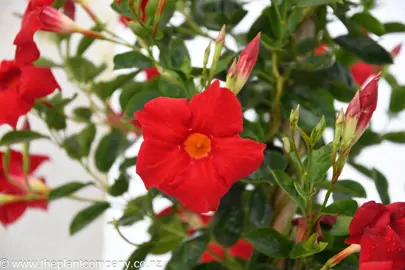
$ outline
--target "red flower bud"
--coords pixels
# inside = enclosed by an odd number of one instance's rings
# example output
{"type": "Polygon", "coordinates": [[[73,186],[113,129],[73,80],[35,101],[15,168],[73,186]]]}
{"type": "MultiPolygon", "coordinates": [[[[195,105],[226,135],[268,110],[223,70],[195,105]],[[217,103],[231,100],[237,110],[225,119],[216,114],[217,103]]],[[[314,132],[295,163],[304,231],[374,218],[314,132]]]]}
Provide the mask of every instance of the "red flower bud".
{"type": "Polygon", "coordinates": [[[241,53],[237,63],[237,66],[238,80],[242,80],[246,82],[253,68],[257,61],[258,56],[260,47],[260,41],[261,33],[258,33],[256,37],[251,41],[241,53]]]}
{"type": "Polygon", "coordinates": [[[69,33],[78,32],[82,29],[76,24],[67,16],[52,7],[46,6],[38,13],[38,18],[42,25],[41,30],[52,32],[61,33],[69,33]]]}
{"type": "Polygon", "coordinates": [[[70,19],[75,20],[75,14],[76,10],[75,5],[73,1],[74,0],[67,0],[64,5],[63,7],[63,11],[65,15],[69,17],[70,19]]]}

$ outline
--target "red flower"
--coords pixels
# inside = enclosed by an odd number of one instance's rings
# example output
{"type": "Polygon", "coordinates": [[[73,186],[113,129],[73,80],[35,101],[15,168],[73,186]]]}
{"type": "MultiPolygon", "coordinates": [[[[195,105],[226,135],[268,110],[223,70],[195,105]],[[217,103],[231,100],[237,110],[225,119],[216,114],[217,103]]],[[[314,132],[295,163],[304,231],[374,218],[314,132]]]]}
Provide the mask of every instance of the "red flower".
{"type": "Polygon", "coordinates": [[[5,178],[3,163],[4,153],[0,153],[0,199],[1,195],[10,197],[10,201],[3,204],[0,201],[0,221],[4,227],[14,222],[22,216],[22,215],[28,207],[44,209],[47,209],[47,200],[42,198],[40,199],[30,201],[18,200],[19,197],[30,194],[42,195],[47,193],[49,190],[45,183],[44,179],[33,176],[34,171],[45,161],[49,159],[47,156],[37,155],[30,155],[30,168],[28,177],[31,190],[31,192],[26,185],[23,169],[23,157],[21,153],[15,151],[11,151],[8,172],[11,183],[5,178]]]}
{"type": "Polygon", "coordinates": [[[46,96],[52,93],[55,89],[59,87],[49,68],[40,68],[31,66],[19,67],[15,61],[9,61],[5,60],[0,63],[0,106],[2,110],[0,114],[0,124],[10,124],[14,129],[19,118],[19,117],[27,113],[33,106],[36,99],[46,96]]]}
{"type": "Polygon", "coordinates": [[[243,122],[241,106],[235,95],[228,89],[220,87],[219,81],[215,81],[210,87],[203,92],[196,95],[188,102],[186,98],[178,99],[160,97],[148,102],[140,112],[134,114],[141,123],[144,139],[139,154],[136,169],[147,189],[154,187],[176,198],[187,208],[195,212],[199,213],[217,210],[220,198],[226,193],[235,182],[249,175],[257,169],[263,161],[263,151],[266,145],[247,139],[241,139],[238,134],[243,131],[243,122]]]}
{"type": "Polygon", "coordinates": [[[360,258],[361,269],[377,269],[376,266],[385,267],[381,269],[402,270],[405,268],[405,203],[400,202],[391,204],[385,206],[382,204],[371,201],[361,206],[353,218],[349,227],[350,238],[346,239],[346,243],[351,244],[357,244],[361,245],[360,258]]]}
{"type": "Polygon", "coordinates": [[[146,75],[146,81],[150,81],[151,80],[155,77],[160,75],[160,74],[156,67],[154,67],[150,68],[144,69],[144,71],[146,75]]]}
{"type": "Polygon", "coordinates": [[[63,7],[63,11],[65,15],[69,17],[70,19],[75,20],[75,18],[76,8],[73,0],[67,0],[64,5],[63,7]]]}
{"type": "MultiPolygon", "coordinates": [[[[245,260],[248,260],[251,256],[252,254],[254,249],[253,245],[246,241],[247,240],[239,239],[233,246],[229,248],[229,253],[232,257],[236,257],[241,258],[245,260]]],[[[223,247],[221,245],[213,243],[208,244],[208,249],[215,253],[218,257],[223,258],[225,258],[225,251],[223,247]]],[[[206,262],[217,261],[217,259],[211,255],[207,250],[206,252],[204,252],[201,258],[201,262],[206,262]]]]}
{"type": "Polygon", "coordinates": [[[22,26],[13,43],[17,46],[15,58],[19,64],[28,65],[32,64],[32,62],[38,59],[40,55],[39,51],[33,39],[35,33],[39,30],[61,33],[73,33],[81,30],[69,17],[61,13],[57,10],[51,7],[53,0],[31,0],[28,4],[22,22],[22,26]]]}

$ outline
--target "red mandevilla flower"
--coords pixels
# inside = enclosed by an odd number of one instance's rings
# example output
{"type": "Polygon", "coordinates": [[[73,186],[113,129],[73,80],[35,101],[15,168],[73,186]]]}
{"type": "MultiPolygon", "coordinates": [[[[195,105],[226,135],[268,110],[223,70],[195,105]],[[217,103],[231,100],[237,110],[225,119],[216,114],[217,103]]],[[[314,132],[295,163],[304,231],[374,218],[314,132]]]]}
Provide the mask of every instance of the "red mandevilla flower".
{"type": "Polygon", "coordinates": [[[61,33],[73,33],[81,30],[81,28],[77,25],[67,16],[50,6],[54,0],[31,0],[28,5],[23,18],[21,28],[13,43],[17,46],[16,51],[15,59],[19,64],[28,65],[32,64],[32,62],[38,59],[40,55],[39,51],[34,41],[34,34],[39,30],[61,33]]]}
{"type": "Polygon", "coordinates": [[[349,229],[350,238],[346,239],[346,243],[351,244],[358,244],[361,246],[360,257],[360,269],[369,270],[380,268],[377,269],[401,270],[405,269],[405,203],[401,202],[385,205],[371,201],[362,205],[358,210],[350,224],[349,229]]]}
{"type": "Polygon", "coordinates": [[[161,75],[160,74],[156,67],[154,67],[150,68],[144,69],[145,75],[146,73],[146,81],[150,81],[151,80],[157,76],[161,75]]]}
{"type": "Polygon", "coordinates": [[[178,99],[160,97],[148,102],[140,112],[134,114],[141,124],[144,138],[139,154],[136,169],[147,189],[154,187],[176,198],[187,208],[195,212],[200,213],[217,210],[220,198],[226,193],[235,182],[251,174],[260,166],[264,159],[263,152],[265,145],[248,139],[243,139],[237,134],[243,131],[243,120],[241,106],[235,95],[228,89],[220,87],[219,81],[215,81],[208,89],[196,95],[188,102],[186,98],[178,99]]]}
{"type": "Polygon", "coordinates": [[[10,151],[10,159],[8,171],[9,179],[8,181],[5,176],[3,164],[4,153],[0,153],[0,196],[8,196],[11,201],[4,204],[0,204],[0,221],[4,227],[14,222],[20,218],[27,208],[31,207],[34,208],[47,209],[47,202],[45,199],[41,199],[30,201],[24,201],[12,200],[19,197],[29,194],[43,194],[48,192],[49,190],[45,183],[44,179],[35,177],[33,175],[34,171],[45,161],[49,159],[47,156],[37,155],[30,155],[30,169],[28,173],[28,179],[31,190],[30,191],[26,185],[23,169],[23,157],[21,153],[14,151],[10,151]]]}
{"type": "Polygon", "coordinates": [[[9,61],[5,60],[0,63],[0,106],[2,109],[0,116],[0,124],[10,124],[14,129],[19,118],[19,117],[27,113],[33,106],[36,99],[49,95],[59,86],[54,77],[50,69],[30,66],[19,67],[15,61],[9,61]]]}

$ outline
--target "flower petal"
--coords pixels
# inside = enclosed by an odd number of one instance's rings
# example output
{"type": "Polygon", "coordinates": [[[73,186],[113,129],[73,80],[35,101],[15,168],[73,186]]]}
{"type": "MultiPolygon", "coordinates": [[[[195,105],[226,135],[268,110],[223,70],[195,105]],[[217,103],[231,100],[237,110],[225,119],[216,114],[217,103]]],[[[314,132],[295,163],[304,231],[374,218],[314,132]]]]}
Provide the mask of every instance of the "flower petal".
{"type": "Polygon", "coordinates": [[[354,81],[360,86],[362,86],[366,80],[372,76],[376,71],[374,66],[363,62],[359,62],[354,64],[350,67],[350,68],[354,81]]]}
{"type": "Polygon", "coordinates": [[[165,145],[176,146],[183,143],[189,131],[189,125],[191,117],[191,113],[187,105],[187,99],[178,99],[162,97],[158,97],[146,103],[141,111],[135,113],[135,117],[139,120],[145,140],[153,141],[158,144],[165,145]]]}
{"type": "Polygon", "coordinates": [[[8,124],[12,127],[15,128],[18,120],[20,116],[24,115],[29,112],[34,105],[32,101],[27,101],[21,98],[19,94],[16,89],[11,89],[4,91],[0,92],[0,106],[1,110],[0,119],[0,125],[4,124],[8,124]]]}
{"type": "Polygon", "coordinates": [[[60,87],[56,81],[50,69],[48,68],[41,68],[35,67],[29,66],[31,67],[26,67],[22,69],[21,81],[20,92],[24,99],[29,100],[33,100],[44,97],[51,94],[58,88],[60,89],[60,87]]]}
{"type": "Polygon", "coordinates": [[[14,202],[16,203],[11,203],[3,205],[0,206],[0,224],[1,222],[3,226],[5,226],[9,225],[15,222],[22,216],[25,211],[27,207],[27,206],[25,202],[14,202]]]}
{"type": "Polygon", "coordinates": [[[220,200],[225,194],[231,186],[226,184],[224,179],[220,177],[211,159],[209,158],[204,158],[193,162],[184,170],[179,173],[173,182],[166,185],[161,185],[161,190],[167,194],[174,197],[185,206],[184,207],[196,213],[203,213],[217,210],[220,200]]]}
{"type": "Polygon", "coordinates": [[[405,203],[403,202],[396,202],[398,203],[393,203],[386,206],[391,215],[391,226],[395,232],[399,235],[401,239],[405,241],[405,203]]]}
{"type": "Polygon", "coordinates": [[[220,87],[219,81],[215,81],[211,86],[201,93],[195,95],[189,103],[193,118],[192,121],[192,128],[194,131],[209,135],[217,136],[221,137],[234,135],[243,131],[243,122],[241,105],[236,97],[229,89],[220,87]]]}
{"type": "Polygon", "coordinates": [[[393,268],[392,269],[393,262],[391,261],[378,261],[374,262],[368,262],[360,264],[360,266],[359,270],[392,270],[393,268]]]}
{"type": "Polygon", "coordinates": [[[189,165],[190,161],[190,158],[184,150],[178,147],[167,148],[161,147],[152,142],[145,140],[142,144],[139,153],[136,166],[136,171],[143,181],[147,189],[151,188],[153,186],[159,189],[162,184],[168,183],[173,181],[178,173],[189,165]]]}
{"type": "MultiPolygon", "coordinates": [[[[16,175],[22,175],[23,173],[23,156],[21,152],[16,152],[18,151],[11,150],[10,154],[9,173],[9,174],[16,175]]],[[[49,156],[39,155],[30,155],[29,157],[30,163],[30,167],[29,174],[33,173],[43,162],[49,160],[49,156]]],[[[4,153],[0,151],[0,164],[3,164],[3,157],[4,153]]]]}
{"type": "Polygon", "coordinates": [[[248,176],[260,167],[264,159],[263,151],[267,145],[248,139],[243,139],[238,135],[224,138],[212,137],[212,153],[213,161],[219,173],[226,181],[229,186],[247,176],[248,176]]]}

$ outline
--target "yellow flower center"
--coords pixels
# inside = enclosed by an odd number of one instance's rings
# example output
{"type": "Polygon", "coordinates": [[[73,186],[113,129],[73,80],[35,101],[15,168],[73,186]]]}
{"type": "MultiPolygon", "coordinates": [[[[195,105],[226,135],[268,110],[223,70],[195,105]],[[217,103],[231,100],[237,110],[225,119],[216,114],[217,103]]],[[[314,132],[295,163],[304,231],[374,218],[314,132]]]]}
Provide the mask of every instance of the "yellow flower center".
{"type": "Polygon", "coordinates": [[[194,133],[190,135],[189,135],[185,141],[184,144],[185,150],[190,156],[191,157],[195,159],[198,159],[206,157],[210,153],[211,149],[211,142],[209,138],[205,135],[200,133],[194,133]]]}

